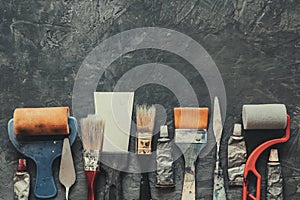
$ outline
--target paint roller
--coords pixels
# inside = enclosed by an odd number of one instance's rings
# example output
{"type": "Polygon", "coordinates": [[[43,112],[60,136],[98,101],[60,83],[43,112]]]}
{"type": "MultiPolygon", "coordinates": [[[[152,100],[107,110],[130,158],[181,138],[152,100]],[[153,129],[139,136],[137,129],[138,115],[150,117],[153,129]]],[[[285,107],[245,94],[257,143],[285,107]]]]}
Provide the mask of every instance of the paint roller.
{"type": "Polygon", "coordinates": [[[283,104],[262,104],[258,105],[244,105],[243,108],[242,115],[243,125],[245,130],[256,130],[261,129],[265,130],[270,129],[285,129],[285,134],[283,137],[269,140],[259,145],[250,155],[247,160],[244,171],[243,192],[243,200],[247,200],[248,197],[254,200],[260,200],[261,176],[255,168],[256,162],[259,157],[266,149],[275,144],[287,142],[290,137],[290,117],[287,113],[286,106],[283,104]],[[248,183],[247,178],[251,171],[256,177],[256,195],[252,194],[248,191],[248,183]]]}
{"type": "Polygon", "coordinates": [[[55,196],[57,192],[52,174],[52,164],[55,159],[56,158],[61,155],[63,142],[63,137],[68,137],[71,144],[74,142],[77,134],[77,123],[75,118],[69,116],[69,107],[50,107],[48,108],[19,108],[14,110],[14,118],[9,121],[8,126],[9,137],[14,146],[19,152],[32,159],[36,164],[37,169],[36,182],[34,192],[35,196],[39,198],[51,198],[55,196]]]}

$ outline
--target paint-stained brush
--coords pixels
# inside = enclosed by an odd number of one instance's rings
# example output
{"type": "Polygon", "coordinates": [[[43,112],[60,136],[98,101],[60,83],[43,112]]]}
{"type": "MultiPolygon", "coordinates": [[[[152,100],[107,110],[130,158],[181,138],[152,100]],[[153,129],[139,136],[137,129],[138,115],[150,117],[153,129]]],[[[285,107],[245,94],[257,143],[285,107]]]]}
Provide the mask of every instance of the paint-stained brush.
{"type": "Polygon", "coordinates": [[[86,118],[81,119],[81,134],[82,136],[83,150],[84,168],[86,176],[88,187],[88,200],[93,200],[95,199],[94,190],[95,179],[97,174],[99,173],[100,157],[100,151],[102,150],[104,130],[104,123],[102,119],[96,115],[90,115],[86,118]]]}
{"type": "Polygon", "coordinates": [[[208,113],[209,112],[208,108],[174,108],[175,130],[175,142],[182,152],[184,157],[185,163],[184,180],[182,194],[182,200],[191,200],[196,199],[195,169],[196,161],[201,150],[207,143],[207,135],[208,113]]]}
{"type": "MultiPolygon", "coordinates": [[[[155,122],[155,118],[156,110],[154,106],[139,105],[141,106],[137,106],[136,114],[137,134],[137,144],[136,153],[139,154],[151,154],[151,148],[152,138],[155,122]]],[[[147,191],[149,192],[147,199],[151,199],[150,189],[149,185],[148,174],[146,173],[142,173],[141,185],[140,190],[140,199],[144,199],[146,198],[142,195],[145,195],[147,191]]]]}

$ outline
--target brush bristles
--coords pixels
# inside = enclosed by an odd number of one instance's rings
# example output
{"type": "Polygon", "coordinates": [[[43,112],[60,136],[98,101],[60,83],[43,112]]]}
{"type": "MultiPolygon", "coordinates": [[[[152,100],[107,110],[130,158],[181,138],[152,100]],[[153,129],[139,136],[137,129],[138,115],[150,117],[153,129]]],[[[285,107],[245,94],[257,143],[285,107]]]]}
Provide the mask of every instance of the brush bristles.
{"type": "Polygon", "coordinates": [[[148,107],[150,106],[143,105],[139,105],[141,106],[137,106],[136,114],[137,130],[137,146],[136,153],[139,154],[151,154],[151,149],[152,149],[151,145],[152,141],[152,137],[155,123],[155,118],[156,110],[154,106],[148,107]]]}
{"type": "Polygon", "coordinates": [[[154,106],[149,107],[145,105],[141,105],[137,106],[136,114],[137,130],[138,133],[148,132],[152,133],[154,128],[156,110],[154,106]]]}
{"type": "Polygon", "coordinates": [[[206,129],[208,124],[208,112],[209,112],[208,108],[174,108],[174,114],[175,128],[178,129],[206,129]]]}
{"type": "Polygon", "coordinates": [[[95,115],[88,115],[88,117],[86,118],[81,119],[81,127],[82,141],[84,150],[95,150],[102,151],[104,132],[104,122],[99,116],[95,115]]]}

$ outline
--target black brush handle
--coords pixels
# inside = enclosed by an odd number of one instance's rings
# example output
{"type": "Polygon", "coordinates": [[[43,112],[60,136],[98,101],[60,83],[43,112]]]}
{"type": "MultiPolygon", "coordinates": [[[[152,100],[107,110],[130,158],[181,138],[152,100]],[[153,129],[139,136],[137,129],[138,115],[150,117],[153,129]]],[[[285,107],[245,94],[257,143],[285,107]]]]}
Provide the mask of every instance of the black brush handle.
{"type": "Polygon", "coordinates": [[[142,173],[141,178],[140,191],[140,195],[139,199],[142,200],[149,200],[153,199],[151,197],[150,189],[149,180],[148,173],[142,173]]]}
{"type": "Polygon", "coordinates": [[[122,190],[122,185],[121,172],[117,170],[113,169],[109,167],[104,167],[106,172],[107,172],[107,178],[105,191],[104,195],[104,199],[107,200],[122,200],[122,194],[121,196],[122,190]]]}

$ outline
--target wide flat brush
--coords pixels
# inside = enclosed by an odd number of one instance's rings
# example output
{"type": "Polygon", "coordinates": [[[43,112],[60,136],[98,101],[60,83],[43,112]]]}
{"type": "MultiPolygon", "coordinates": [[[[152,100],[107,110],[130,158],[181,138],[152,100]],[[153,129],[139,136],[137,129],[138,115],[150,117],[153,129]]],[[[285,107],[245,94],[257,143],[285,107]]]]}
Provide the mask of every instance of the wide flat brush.
{"type": "Polygon", "coordinates": [[[174,108],[175,132],[175,143],[180,149],[182,151],[185,163],[184,178],[182,194],[182,200],[188,200],[196,199],[196,195],[195,172],[196,161],[201,150],[205,146],[207,142],[207,130],[206,132],[208,121],[208,108],[174,108]]]}
{"type": "MultiPolygon", "coordinates": [[[[151,153],[152,147],[151,149],[152,138],[155,122],[155,118],[156,110],[154,106],[148,107],[150,106],[143,105],[139,105],[141,106],[137,106],[136,114],[137,134],[137,144],[136,153],[138,154],[142,154],[151,155],[152,151],[151,153]]],[[[146,173],[142,173],[140,192],[140,199],[146,200],[151,199],[150,189],[149,182],[148,174],[146,173]]],[[[143,163],[146,164],[148,163],[143,163]]]]}
{"type": "Polygon", "coordinates": [[[103,120],[96,115],[90,115],[86,118],[81,119],[81,134],[82,136],[83,150],[84,168],[86,176],[88,187],[88,200],[93,200],[95,199],[94,188],[96,175],[99,173],[100,157],[100,151],[102,150],[103,140],[104,128],[104,124],[103,120]]]}

